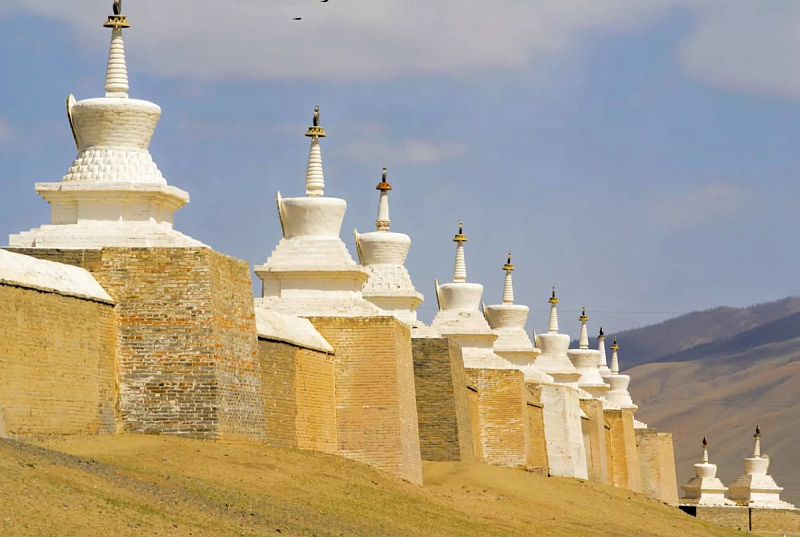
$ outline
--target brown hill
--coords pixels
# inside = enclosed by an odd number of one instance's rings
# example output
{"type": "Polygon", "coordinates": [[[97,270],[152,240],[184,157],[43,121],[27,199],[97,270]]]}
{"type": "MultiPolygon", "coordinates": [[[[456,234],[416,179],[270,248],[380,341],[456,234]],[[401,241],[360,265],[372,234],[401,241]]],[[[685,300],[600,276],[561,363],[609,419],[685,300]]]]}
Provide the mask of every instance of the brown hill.
{"type": "Polygon", "coordinates": [[[415,536],[671,536],[733,536],[741,533],[703,523],[672,508],[630,492],[579,480],[548,478],[523,471],[475,464],[443,463],[425,464],[425,487],[411,485],[357,463],[324,454],[149,436],[119,436],[47,440],[48,449],[0,440],[0,534],[18,537],[109,535],[202,536],[220,537],[250,535],[410,537],[415,536]]]}
{"type": "Polygon", "coordinates": [[[622,351],[621,360],[625,368],[658,361],[665,361],[668,356],[700,346],[731,338],[739,334],[790,316],[800,312],[800,297],[789,297],[777,301],[741,308],[723,306],[704,311],[694,312],[653,325],[617,333],[622,351]]]}
{"type": "Polygon", "coordinates": [[[682,361],[645,364],[626,371],[632,376],[631,392],[639,408],[636,418],[660,430],[673,432],[679,485],[685,484],[693,473],[692,465],[701,457],[700,443],[704,435],[708,436],[710,444],[710,457],[719,467],[718,476],[727,484],[743,471],[743,457],[752,455],[754,429],[758,423],[763,429],[762,450],[772,458],[770,471],[781,486],[785,487],[784,498],[800,506],[800,461],[796,447],[800,442],[800,343],[800,337],[789,338],[792,332],[800,336],[800,317],[794,316],[698,350],[690,350],[674,358],[682,361]],[[774,337],[777,341],[758,344],[766,337],[774,337]],[[749,340],[753,345],[744,345],[749,340]]]}

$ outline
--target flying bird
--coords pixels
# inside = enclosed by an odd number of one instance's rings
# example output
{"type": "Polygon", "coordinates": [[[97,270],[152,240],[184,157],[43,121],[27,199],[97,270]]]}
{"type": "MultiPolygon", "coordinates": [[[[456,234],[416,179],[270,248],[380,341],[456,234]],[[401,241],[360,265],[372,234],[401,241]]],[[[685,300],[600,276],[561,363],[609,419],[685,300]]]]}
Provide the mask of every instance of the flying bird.
{"type": "Polygon", "coordinates": [[[296,17],[292,20],[297,21],[299,21],[303,19],[300,17],[296,17]]]}
{"type": "Polygon", "coordinates": [[[321,0],[321,3],[325,3],[329,1],[330,0],[321,0]]]}
{"type": "Polygon", "coordinates": [[[122,9],[122,0],[114,0],[113,5],[113,9],[114,15],[121,15],[122,9]]]}

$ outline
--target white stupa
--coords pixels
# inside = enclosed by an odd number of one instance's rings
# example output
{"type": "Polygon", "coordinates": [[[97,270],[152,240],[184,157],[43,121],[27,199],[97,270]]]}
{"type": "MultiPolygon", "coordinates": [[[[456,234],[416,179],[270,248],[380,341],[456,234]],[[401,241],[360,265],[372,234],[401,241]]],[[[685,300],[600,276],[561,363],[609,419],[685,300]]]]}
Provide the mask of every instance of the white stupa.
{"type": "Polygon", "coordinates": [[[324,179],[319,139],[326,136],[319,119],[319,107],[315,107],[313,125],[306,134],[311,140],[306,181],[306,197],[283,199],[278,191],[277,198],[278,213],[283,233],[283,237],[265,264],[253,268],[262,282],[262,298],[256,299],[256,306],[295,316],[361,316],[384,315],[378,307],[362,298],[362,287],[370,276],[369,272],[355,263],[339,235],[347,206],[344,199],[324,197],[324,179]]]}
{"type": "Polygon", "coordinates": [[[729,498],[737,503],[759,508],[794,509],[794,505],[780,499],[780,494],[783,488],[778,486],[774,480],[767,472],[769,467],[770,459],[767,455],[761,455],[760,446],[761,430],[757,425],[755,436],[755,444],[753,458],[744,458],[745,468],[745,474],[738,476],[730,486],[729,498]]]}
{"type": "MultiPolygon", "coordinates": [[[[614,341],[611,347],[612,353],[612,359],[609,374],[604,377],[605,382],[610,385],[610,389],[606,394],[606,398],[609,403],[613,404],[625,409],[635,409],[639,408],[633,402],[628,388],[630,381],[630,376],[619,373],[618,343],[615,336],[614,341]]],[[[643,428],[641,423],[638,428],[643,428]]]]}
{"type": "Polygon", "coordinates": [[[499,338],[491,329],[480,309],[483,286],[479,284],[466,282],[467,273],[463,244],[468,241],[463,232],[463,225],[459,221],[459,232],[454,239],[457,244],[453,283],[439,285],[435,282],[439,311],[432,323],[432,328],[439,333],[452,339],[461,346],[464,366],[468,368],[503,369],[511,369],[511,364],[493,351],[493,343],[499,338]]]}
{"type": "Polygon", "coordinates": [[[733,503],[725,498],[725,492],[729,489],[723,485],[720,479],[716,477],[717,465],[709,463],[708,452],[708,442],[706,436],[703,439],[703,457],[702,462],[694,465],[696,476],[690,480],[687,484],[681,487],[685,493],[680,503],[694,505],[721,506],[733,505],[733,503]]]}
{"type": "Polygon", "coordinates": [[[555,288],[553,286],[552,295],[549,300],[550,310],[548,333],[536,335],[536,346],[542,350],[536,364],[539,370],[553,377],[556,382],[576,387],[581,375],[575,368],[567,355],[571,338],[567,335],[558,333],[559,329],[557,307],[558,301],[555,288]]]}
{"type": "Polygon", "coordinates": [[[404,264],[412,241],[408,235],[390,231],[389,192],[392,188],[387,179],[387,169],[384,166],[382,180],[376,188],[380,193],[378,212],[376,223],[376,231],[362,234],[354,232],[359,262],[371,274],[361,293],[364,299],[374,304],[387,313],[394,316],[411,327],[413,337],[438,337],[437,333],[418,320],[416,310],[425,298],[415,288],[404,264]]]}
{"type": "Polygon", "coordinates": [[[67,100],[67,111],[78,153],[68,172],[60,182],[35,184],[36,191],[51,205],[51,224],[9,237],[10,247],[72,248],[116,247],[197,247],[203,244],[173,229],[174,212],[189,202],[189,195],[184,191],[168,185],[149,153],[148,148],[161,113],[160,107],[151,102],[128,98],[129,87],[122,30],[131,26],[115,3],[115,14],[110,16],[104,26],[112,31],[105,86],[106,97],[88,99],[77,102],[71,94],[67,100]]]}
{"type": "Polygon", "coordinates": [[[541,351],[532,344],[525,330],[525,325],[530,309],[524,305],[514,304],[514,295],[512,277],[514,267],[511,261],[511,255],[509,251],[507,263],[502,268],[506,272],[502,297],[502,305],[491,305],[485,308],[485,315],[489,325],[498,337],[493,346],[494,352],[510,362],[511,366],[522,371],[527,382],[554,382],[553,378],[539,370],[534,363],[541,351]]]}
{"type": "Polygon", "coordinates": [[[603,378],[611,373],[607,363],[607,359],[605,343],[605,337],[604,332],[601,326],[597,340],[598,338],[598,349],[600,356],[598,367],[600,373],[603,378]]]}
{"type": "Polygon", "coordinates": [[[601,357],[600,350],[589,349],[589,341],[587,323],[589,319],[584,306],[579,320],[581,324],[578,349],[571,349],[567,351],[567,355],[577,371],[581,375],[578,381],[578,387],[589,393],[593,399],[604,401],[606,394],[610,388],[601,375],[599,368],[601,357]]]}

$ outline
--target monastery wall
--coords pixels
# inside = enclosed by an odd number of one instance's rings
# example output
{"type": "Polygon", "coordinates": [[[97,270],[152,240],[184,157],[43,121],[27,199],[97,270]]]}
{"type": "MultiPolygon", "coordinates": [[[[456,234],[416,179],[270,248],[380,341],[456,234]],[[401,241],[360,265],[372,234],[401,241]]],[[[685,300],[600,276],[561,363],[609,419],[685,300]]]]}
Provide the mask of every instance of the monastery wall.
{"type": "Polygon", "coordinates": [[[15,250],[37,257],[86,268],[116,302],[117,336],[122,427],[126,432],[166,434],[197,438],[243,441],[264,441],[266,429],[263,408],[263,395],[257,356],[257,337],[248,264],[205,248],[106,248],[94,250],[34,249],[15,250]]]}
{"type": "Polygon", "coordinates": [[[774,509],[750,508],[750,530],[756,532],[775,532],[796,534],[800,533],[800,511],[787,509],[774,509]]]}
{"type": "Polygon", "coordinates": [[[582,420],[584,434],[587,464],[588,479],[604,483],[609,483],[608,451],[606,443],[606,432],[602,401],[591,399],[593,400],[580,400],[580,406],[589,419],[582,420]]]}
{"type": "Polygon", "coordinates": [[[679,500],[675,461],[672,433],[668,433],[658,432],[661,474],[661,494],[659,499],[671,505],[677,505],[679,500]]]}
{"type": "Polygon", "coordinates": [[[543,406],[543,414],[549,471],[551,475],[563,477],[574,477],[588,479],[587,463],[581,421],[581,409],[577,390],[562,385],[539,383],[527,383],[528,390],[537,397],[543,406]]]}
{"type": "Polygon", "coordinates": [[[260,337],[258,354],[262,378],[266,427],[266,439],[269,444],[280,447],[305,449],[333,453],[337,452],[336,409],[334,373],[334,358],[332,354],[279,341],[272,341],[260,337]]]}
{"type": "Polygon", "coordinates": [[[313,317],[309,319],[322,336],[336,349],[335,368],[336,418],[339,454],[396,475],[416,484],[422,484],[422,473],[414,372],[410,332],[409,327],[393,317],[313,317]]]}
{"type": "Polygon", "coordinates": [[[509,467],[526,467],[528,452],[528,418],[527,411],[528,393],[525,387],[523,372],[514,370],[480,369],[466,368],[467,382],[477,390],[477,412],[480,430],[480,449],[485,463],[509,467]]]}
{"type": "Polygon", "coordinates": [[[615,486],[635,491],[641,491],[641,474],[636,442],[636,436],[633,421],[633,412],[628,410],[604,410],[605,419],[611,429],[611,442],[612,462],[611,481],[615,486]]]}
{"type": "Polygon", "coordinates": [[[800,510],[755,508],[735,506],[709,506],[681,505],[680,509],[696,518],[722,526],[744,531],[760,532],[780,534],[795,534],[800,533],[800,510]]]}
{"type": "Polygon", "coordinates": [[[467,383],[461,350],[458,344],[447,338],[413,338],[412,343],[421,456],[424,461],[475,461],[476,458],[469,404],[467,383]]]}
{"type": "Polygon", "coordinates": [[[549,470],[547,456],[547,447],[544,424],[544,408],[536,396],[526,389],[527,395],[527,410],[528,430],[527,434],[528,438],[527,467],[528,470],[545,476],[549,476],[549,470]]]}
{"type": "Polygon", "coordinates": [[[467,379],[467,396],[469,407],[469,416],[476,462],[484,463],[485,459],[483,447],[481,428],[481,416],[479,402],[478,389],[467,379]]]}
{"type": "Polygon", "coordinates": [[[661,466],[661,447],[657,430],[648,428],[646,429],[635,429],[635,434],[640,468],[641,484],[641,491],[650,498],[657,499],[661,498],[662,481],[661,466]]]}
{"type": "Polygon", "coordinates": [[[54,290],[4,280],[0,269],[0,436],[36,434],[94,434],[115,432],[115,415],[117,396],[114,311],[112,302],[77,297],[54,290]]]}

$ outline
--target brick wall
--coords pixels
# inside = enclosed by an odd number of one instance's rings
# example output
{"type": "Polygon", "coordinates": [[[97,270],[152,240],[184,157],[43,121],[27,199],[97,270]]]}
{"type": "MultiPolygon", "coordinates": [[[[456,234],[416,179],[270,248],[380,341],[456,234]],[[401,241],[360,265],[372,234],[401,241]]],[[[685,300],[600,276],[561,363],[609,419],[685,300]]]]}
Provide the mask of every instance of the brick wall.
{"type": "Polygon", "coordinates": [[[257,356],[257,341],[249,265],[205,248],[104,248],[99,250],[11,249],[16,252],[87,268],[116,302],[117,335],[120,387],[120,407],[123,429],[129,432],[167,434],[197,438],[262,441],[266,436],[257,356]]]}
{"type": "Polygon", "coordinates": [[[681,510],[701,520],[713,523],[721,526],[728,527],[744,531],[749,530],[749,509],[745,507],[715,507],[693,506],[680,506],[681,510]]]}
{"type": "Polygon", "coordinates": [[[259,360],[261,368],[266,427],[266,437],[269,444],[281,447],[296,448],[335,453],[337,449],[334,372],[334,357],[326,353],[299,347],[283,342],[259,339],[259,360]]]}
{"type": "Polygon", "coordinates": [[[113,308],[110,304],[17,286],[0,284],[0,434],[87,434],[110,433],[115,432],[117,391],[115,341],[115,322],[113,308]]]}
{"type": "Polygon", "coordinates": [[[470,425],[475,453],[475,461],[481,463],[485,462],[481,430],[481,418],[478,391],[475,385],[468,380],[467,383],[468,392],[467,392],[469,408],[470,425]]]}
{"type": "Polygon", "coordinates": [[[786,533],[800,533],[800,510],[774,509],[770,509],[750,508],[750,515],[751,531],[775,532],[786,533]]]}
{"type": "Polygon", "coordinates": [[[794,534],[800,533],[800,510],[751,508],[735,506],[719,507],[688,505],[681,505],[680,509],[687,513],[700,519],[722,526],[745,531],[794,534]]]}
{"type": "Polygon", "coordinates": [[[468,369],[465,370],[468,384],[477,389],[477,406],[480,425],[480,440],[484,463],[510,467],[527,467],[527,456],[528,452],[527,437],[528,420],[527,411],[528,393],[526,389],[522,372],[516,370],[468,369]]]}
{"type": "Polygon", "coordinates": [[[635,491],[641,491],[641,476],[637,450],[635,430],[633,424],[633,413],[628,410],[604,410],[605,421],[611,427],[611,442],[612,462],[611,481],[615,486],[635,491]]]}
{"type": "Polygon", "coordinates": [[[475,450],[470,419],[467,385],[460,346],[448,338],[413,338],[412,343],[421,454],[423,460],[434,461],[475,461],[475,450]]]}
{"type": "Polygon", "coordinates": [[[635,429],[635,434],[637,446],[640,469],[642,492],[650,498],[657,499],[661,498],[662,479],[661,472],[661,449],[657,430],[648,428],[646,429],[635,429]]]}
{"type": "Polygon", "coordinates": [[[528,440],[527,463],[528,470],[547,476],[549,472],[547,457],[543,407],[536,395],[528,391],[527,394],[527,434],[528,440]]]}
{"type": "Polygon", "coordinates": [[[409,327],[392,317],[341,318],[311,317],[310,321],[336,351],[335,366],[336,414],[338,451],[341,455],[371,465],[417,484],[422,484],[422,473],[413,361],[409,327]]]}
{"type": "Polygon", "coordinates": [[[661,475],[661,500],[671,505],[677,505],[678,501],[678,489],[675,465],[675,460],[672,433],[658,433],[660,455],[661,475]]]}
{"type": "Polygon", "coordinates": [[[603,412],[602,402],[597,400],[580,400],[581,408],[588,417],[588,420],[583,420],[585,430],[589,439],[585,444],[587,464],[589,468],[589,479],[604,483],[609,483],[609,476],[607,460],[607,450],[605,428],[605,422],[603,412]]]}

